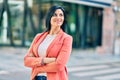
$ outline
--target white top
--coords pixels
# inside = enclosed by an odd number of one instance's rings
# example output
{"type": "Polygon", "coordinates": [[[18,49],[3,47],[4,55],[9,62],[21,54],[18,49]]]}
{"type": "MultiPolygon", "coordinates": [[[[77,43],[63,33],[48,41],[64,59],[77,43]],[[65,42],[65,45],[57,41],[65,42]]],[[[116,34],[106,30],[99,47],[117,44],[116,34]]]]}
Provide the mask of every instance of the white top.
{"type": "MultiPolygon", "coordinates": [[[[57,35],[52,35],[48,34],[41,44],[40,44],[38,48],[38,52],[39,56],[44,57],[45,57],[46,53],[46,51],[48,47],[55,37],[57,35]]],[[[39,74],[37,75],[45,75],[46,77],[46,73],[41,73],[39,74]]]]}
{"type": "Polygon", "coordinates": [[[52,35],[48,34],[41,44],[39,45],[38,49],[38,53],[41,57],[45,57],[46,53],[46,51],[48,47],[55,37],[57,35],[52,35]]]}

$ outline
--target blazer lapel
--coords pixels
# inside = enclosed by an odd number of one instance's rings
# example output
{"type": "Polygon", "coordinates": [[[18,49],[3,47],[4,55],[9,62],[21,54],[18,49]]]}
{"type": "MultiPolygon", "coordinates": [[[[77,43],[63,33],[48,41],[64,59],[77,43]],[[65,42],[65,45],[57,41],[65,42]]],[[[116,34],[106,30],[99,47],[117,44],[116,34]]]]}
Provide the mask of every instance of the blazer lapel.
{"type": "Polygon", "coordinates": [[[47,57],[51,49],[54,45],[55,44],[58,42],[59,42],[59,40],[62,36],[64,33],[61,29],[60,31],[53,41],[52,42],[48,47],[46,53],[46,55],[47,57]]]}
{"type": "Polygon", "coordinates": [[[45,32],[42,34],[41,35],[38,40],[38,41],[35,46],[35,53],[38,57],[39,56],[38,53],[38,48],[40,44],[44,39],[47,35],[48,33],[49,32],[45,32]]]}

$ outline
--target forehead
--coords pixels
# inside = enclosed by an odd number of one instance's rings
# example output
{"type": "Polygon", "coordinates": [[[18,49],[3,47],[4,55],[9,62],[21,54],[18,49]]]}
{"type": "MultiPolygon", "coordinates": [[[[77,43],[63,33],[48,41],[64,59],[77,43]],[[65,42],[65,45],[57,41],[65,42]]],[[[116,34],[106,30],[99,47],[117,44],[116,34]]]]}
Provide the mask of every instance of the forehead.
{"type": "Polygon", "coordinates": [[[56,9],[54,13],[62,13],[64,12],[60,9],[56,9]]]}

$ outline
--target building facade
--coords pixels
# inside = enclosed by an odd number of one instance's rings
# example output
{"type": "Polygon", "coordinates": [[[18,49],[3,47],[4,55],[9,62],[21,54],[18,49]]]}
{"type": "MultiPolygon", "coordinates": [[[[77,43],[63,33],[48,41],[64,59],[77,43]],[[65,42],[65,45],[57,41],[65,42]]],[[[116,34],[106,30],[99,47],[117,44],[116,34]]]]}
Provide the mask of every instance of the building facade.
{"type": "MultiPolygon", "coordinates": [[[[117,15],[117,17],[120,15],[113,10],[114,6],[118,5],[120,4],[115,4],[115,2],[111,0],[105,0],[107,1],[102,0],[100,1],[96,0],[90,1],[84,0],[86,1],[80,0],[78,3],[78,0],[73,0],[75,1],[69,0],[62,0],[58,1],[54,0],[45,0],[47,1],[41,0],[34,0],[32,3],[32,5],[27,2],[27,0],[19,0],[19,2],[18,6],[14,5],[9,5],[10,10],[11,14],[10,21],[11,19],[11,28],[10,25],[5,24],[7,17],[6,18],[7,15],[4,11],[2,21],[0,27],[0,45],[4,46],[5,45],[10,45],[11,47],[11,43],[15,46],[28,46],[30,45],[33,38],[37,33],[44,31],[45,27],[45,23],[44,25],[45,20],[45,16],[47,11],[49,7],[56,4],[59,5],[63,6],[65,9],[67,14],[67,18],[68,24],[65,30],[67,33],[73,36],[73,48],[84,49],[93,48],[99,53],[113,53],[115,50],[115,44],[116,39],[115,35],[116,33],[115,26],[118,26],[119,24],[119,20],[117,20],[117,25],[115,25],[116,17],[117,15]],[[10,32],[13,35],[9,35],[10,32]],[[10,28],[10,29],[8,28],[9,26],[10,28]]],[[[1,9],[0,10],[2,10],[2,6],[0,7],[1,9]]],[[[8,0],[9,4],[10,3],[9,1],[11,0],[8,0]]],[[[118,33],[117,34],[120,32],[118,31],[117,30],[118,33]]]]}

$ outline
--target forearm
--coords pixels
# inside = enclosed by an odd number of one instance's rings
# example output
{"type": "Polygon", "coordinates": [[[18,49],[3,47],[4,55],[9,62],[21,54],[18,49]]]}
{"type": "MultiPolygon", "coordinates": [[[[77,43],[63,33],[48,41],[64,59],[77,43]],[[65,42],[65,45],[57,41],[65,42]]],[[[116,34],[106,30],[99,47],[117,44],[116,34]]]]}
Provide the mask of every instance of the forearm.
{"type": "Polygon", "coordinates": [[[46,64],[53,62],[55,62],[56,58],[52,58],[46,57],[47,58],[43,58],[43,63],[46,64]]]}
{"type": "Polygon", "coordinates": [[[43,66],[36,67],[36,71],[39,73],[40,72],[55,72],[62,71],[64,69],[64,65],[60,65],[55,63],[57,62],[52,62],[43,66]]]}
{"type": "Polygon", "coordinates": [[[25,57],[24,60],[24,65],[28,67],[30,67],[41,66],[41,58],[31,57],[25,57]]]}

